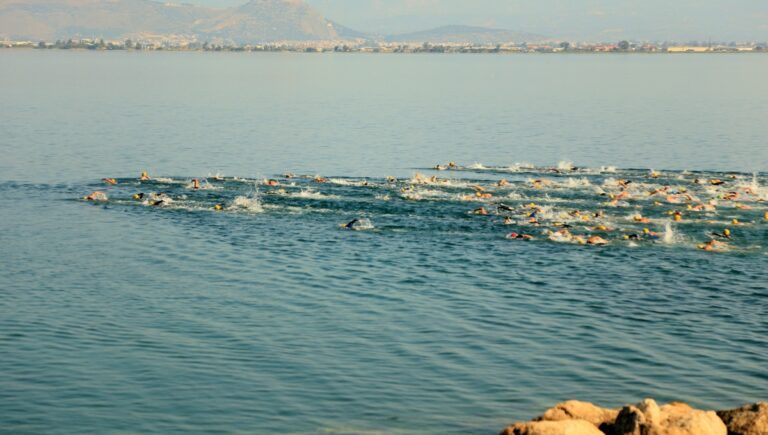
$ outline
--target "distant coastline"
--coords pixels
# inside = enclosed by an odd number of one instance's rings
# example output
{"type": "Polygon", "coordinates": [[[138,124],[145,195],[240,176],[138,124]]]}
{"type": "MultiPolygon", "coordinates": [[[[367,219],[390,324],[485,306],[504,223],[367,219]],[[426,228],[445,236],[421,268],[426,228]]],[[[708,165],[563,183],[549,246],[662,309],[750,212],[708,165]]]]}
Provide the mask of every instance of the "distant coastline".
{"type": "Polygon", "coordinates": [[[342,53],[424,53],[497,54],[556,53],[608,53],[615,54],[652,53],[675,54],[752,53],[768,53],[768,47],[757,43],[731,43],[684,45],[669,43],[631,43],[627,41],[616,43],[519,43],[497,44],[447,43],[415,42],[401,43],[361,43],[357,41],[283,41],[259,44],[219,44],[192,42],[179,43],[173,40],[143,40],[145,41],[90,39],[69,39],[52,42],[46,41],[0,41],[0,49],[75,50],[104,51],[178,51],[201,52],[269,52],[342,53]]]}

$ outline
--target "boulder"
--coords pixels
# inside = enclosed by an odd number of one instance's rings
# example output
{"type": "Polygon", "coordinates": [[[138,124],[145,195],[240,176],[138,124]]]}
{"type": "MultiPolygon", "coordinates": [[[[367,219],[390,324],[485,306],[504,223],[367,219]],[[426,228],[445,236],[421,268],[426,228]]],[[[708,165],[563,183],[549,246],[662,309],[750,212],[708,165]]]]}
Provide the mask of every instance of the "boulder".
{"type": "Polygon", "coordinates": [[[608,434],[613,435],[727,435],[726,427],[714,411],[708,411],[696,410],[683,403],[672,403],[659,407],[652,399],[647,399],[637,404],[626,406],[620,411],[613,425],[603,425],[602,429],[608,434]]]}
{"type": "Polygon", "coordinates": [[[605,435],[596,426],[589,422],[584,420],[575,420],[548,421],[520,422],[513,424],[502,431],[500,435],[605,435]]]}
{"type": "Polygon", "coordinates": [[[548,410],[541,416],[533,420],[536,421],[549,421],[576,420],[585,420],[597,427],[605,423],[613,423],[618,415],[618,409],[609,409],[599,407],[589,402],[571,400],[556,405],[548,410]]]}
{"type": "Polygon", "coordinates": [[[752,404],[748,404],[736,409],[720,411],[716,411],[718,415],[726,425],[728,431],[728,435],[763,435],[768,434],[768,403],[763,402],[752,404]]]}

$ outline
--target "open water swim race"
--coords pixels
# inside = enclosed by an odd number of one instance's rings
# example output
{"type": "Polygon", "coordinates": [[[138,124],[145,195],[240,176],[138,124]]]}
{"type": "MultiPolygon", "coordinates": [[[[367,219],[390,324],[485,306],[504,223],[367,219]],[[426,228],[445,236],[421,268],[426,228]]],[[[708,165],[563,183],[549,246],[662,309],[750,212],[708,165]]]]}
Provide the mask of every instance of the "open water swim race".
{"type": "MultiPolygon", "coordinates": [[[[30,48],[0,48],[0,376],[0,432],[17,434],[216,433],[373,435],[531,433],[534,429],[609,434],[727,435],[759,422],[768,396],[768,106],[768,52],[658,53],[623,51],[592,54],[573,44],[556,53],[440,54],[419,42],[419,53],[367,53],[223,52],[213,40],[206,50],[145,50],[145,41],[88,43],[67,34],[30,48]],[[536,418],[580,417],[571,422],[527,421],[536,418]]],[[[23,20],[48,7],[18,0],[13,21],[21,29],[49,29],[23,20]]],[[[650,8],[680,22],[706,6],[673,13],[664,5],[650,8]]],[[[84,17],[70,0],[54,16],[84,17]]],[[[111,11],[130,2],[85,2],[111,11]]],[[[745,3],[721,5],[728,20],[745,3]]],[[[170,14],[196,10],[161,4],[170,14]]],[[[624,11],[640,9],[635,3],[605,10],[624,11]]],[[[489,2],[452,2],[466,9],[489,2]]]]}
{"type": "Polygon", "coordinates": [[[215,175],[197,178],[151,176],[145,171],[137,178],[104,178],[105,189],[92,191],[81,200],[117,207],[148,206],[162,211],[252,213],[298,213],[352,219],[338,224],[341,229],[382,232],[417,232],[483,234],[530,242],[551,242],[583,245],[632,247],[666,245],[710,251],[768,254],[768,190],[765,176],[755,173],[692,171],[658,171],[651,169],[579,168],[567,161],[550,168],[521,164],[509,166],[461,165],[450,162],[417,172],[410,178],[355,178],[285,173],[274,178],[256,179],[215,175]]]}

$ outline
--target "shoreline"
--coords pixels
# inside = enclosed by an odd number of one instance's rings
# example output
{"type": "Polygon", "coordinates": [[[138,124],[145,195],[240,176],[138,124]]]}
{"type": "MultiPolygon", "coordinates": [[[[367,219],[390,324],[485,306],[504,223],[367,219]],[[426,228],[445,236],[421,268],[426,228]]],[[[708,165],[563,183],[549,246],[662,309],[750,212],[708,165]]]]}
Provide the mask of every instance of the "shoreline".
{"type": "Polygon", "coordinates": [[[198,53],[280,53],[313,54],[369,55],[481,55],[514,56],[556,55],[565,56],[571,55],[628,56],[703,56],[728,55],[767,55],[768,51],[721,51],[699,52],[667,52],[663,51],[649,52],[616,52],[586,51],[550,52],[544,51],[510,52],[474,51],[470,52],[460,51],[447,51],[443,52],[425,51],[406,51],[402,52],[388,51],[366,51],[362,50],[350,51],[316,50],[285,49],[269,50],[257,50],[231,49],[225,48],[213,50],[169,48],[135,49],[89,49],[85,48],[57,49],[53,48],[41,49],[34,47],[0,47],[0,52],[11,51],[54,51],[65,52],[69,51],[80,52],[134,52],[138,53],[153,52],[198,53]]]}
{"type": "Polygon", "coordinates": [[[342,42],[302,42],[290,41],[256,44],[227,44],[195,43],[183,44],[168,42],[119,40],[115,41],[94,40],[90,39],[78,40],[69,40],[65,41],[59,40],[55,42],[43,41],[38,42],[5,40],[0,41],[0,50],[36,50],[119,51],[134,52],[157,51],[190,52],[285,52],[318,54],[323,53],[365,54],[483,54],[506,55],[543,54],[577,55],[583,54],[618,55],[633,55],[654,54],[658,55],[705,54],[768,54],[768,48],[761,45],[680,46],[663,44],[624,49],[614,45],[596,44],[577,46],[564,45],[520,44],[481,44],[433,43],[425,42],[420,44],[412,43],[377,45],[348,45],[342,42]]]}

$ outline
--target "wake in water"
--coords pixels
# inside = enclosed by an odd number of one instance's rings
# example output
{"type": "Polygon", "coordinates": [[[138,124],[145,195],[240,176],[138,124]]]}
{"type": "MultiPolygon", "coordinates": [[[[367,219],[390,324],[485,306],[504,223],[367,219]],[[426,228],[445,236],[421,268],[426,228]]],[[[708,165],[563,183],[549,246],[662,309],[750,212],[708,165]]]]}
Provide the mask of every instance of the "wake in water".
{"type": "Polygon", "coordinates": [[[336,213],[344,229],[363,230],[375,229],[372,220],[377,222],[377,232],[397,227],[398,231],[444,231],[496,235],[515,241],[534,242],[538,241],[596,246],[677,246],[713,251],[766,252],[768,229],[768,190],[760,174],[674,171],[660,171],[649,169],[579,168],[570,162],[562,162],[555,166],[540,168],[525,164],[489,166],[478,163],[464,166],[453,162],[417,172],[409,179],[332,177],[289,174],[261,180],[216,175],[203,178],[150,177],[147,173],[138,179],[102,179],[107,185],[82,198],[84,201],[123,206],[143,206],[147,209],[252,213],[259,214],[336,213]]]}

